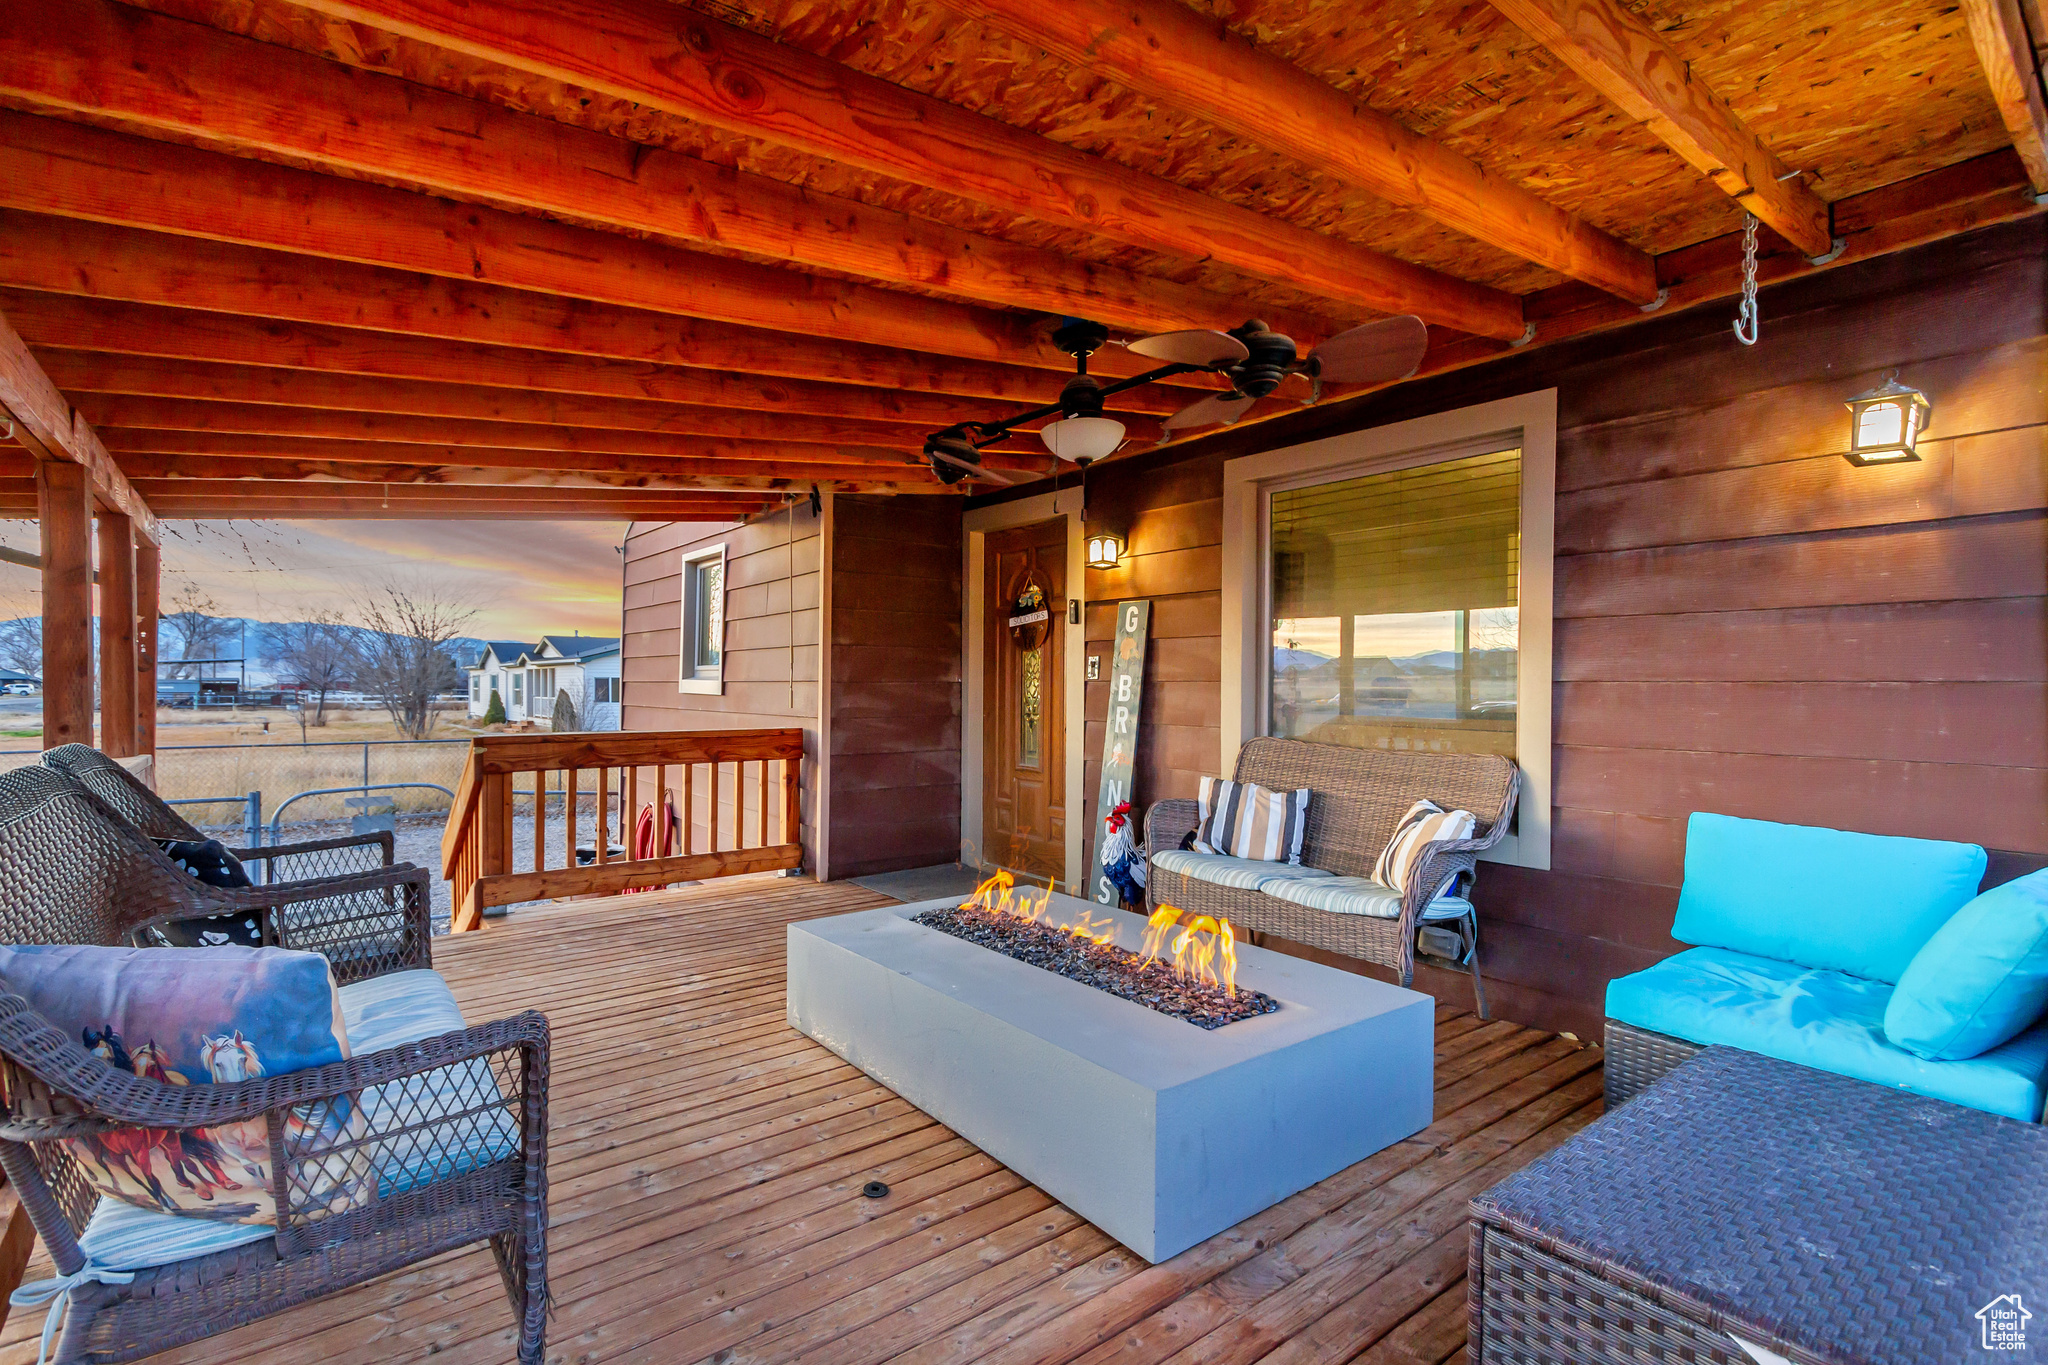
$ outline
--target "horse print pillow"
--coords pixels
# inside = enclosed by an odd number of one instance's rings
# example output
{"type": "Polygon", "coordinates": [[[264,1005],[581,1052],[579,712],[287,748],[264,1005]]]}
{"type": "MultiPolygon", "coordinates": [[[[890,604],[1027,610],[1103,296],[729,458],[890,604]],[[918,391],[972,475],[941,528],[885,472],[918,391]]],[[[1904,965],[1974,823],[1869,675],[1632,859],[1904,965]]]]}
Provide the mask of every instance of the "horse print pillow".
{"type": "MultiPolygon", "coordinates": [[[[273,1076],[344,1060],[350,1055],[338,995],[325,959],[314,953],[271,948],[229,947],[146,949],[71,946],[0,947],[0,980],[52,1024],[115,1067],[172,1086],[231,1082],[273,1076]]],[[[187,1130],[129,1128],[64,1141],[100,1193],[159,1212],[241,1223],[276,1222],[267,1123],[261,1118],[212,1128],[187,1130]]],[[[360,1113],[351,1098],[292,1111],[285,1132],[293,1213],[317,1216],[345,1211],[374,1196],[374,1182],[360,1147],[360,1113]]]]}

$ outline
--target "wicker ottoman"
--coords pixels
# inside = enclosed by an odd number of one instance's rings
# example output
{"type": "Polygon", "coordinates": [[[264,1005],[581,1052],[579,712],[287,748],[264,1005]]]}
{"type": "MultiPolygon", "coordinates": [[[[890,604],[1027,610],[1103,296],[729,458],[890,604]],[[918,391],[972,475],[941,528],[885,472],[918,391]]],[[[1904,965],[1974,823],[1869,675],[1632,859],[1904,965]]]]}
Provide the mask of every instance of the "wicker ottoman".
{"type": "Polygon", "coordinates": [[[2048,1130],[1732,1049],[1714,1046],[1545,1157],[1472,1203],[1470,1360],[1475,1365],[1683,1361],[1748,1365],[1780,1359],[1811,1365],[1938,1365],[1969,1361],[2025,1361],[2048,1344],[2048,1130]]]}

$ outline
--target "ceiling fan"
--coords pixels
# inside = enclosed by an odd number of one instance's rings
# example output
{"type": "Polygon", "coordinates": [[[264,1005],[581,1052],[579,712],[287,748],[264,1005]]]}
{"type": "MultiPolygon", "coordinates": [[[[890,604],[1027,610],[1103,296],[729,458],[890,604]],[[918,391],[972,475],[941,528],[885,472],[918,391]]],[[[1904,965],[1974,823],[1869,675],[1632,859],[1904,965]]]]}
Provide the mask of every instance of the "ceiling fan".
{"type": "Polygon", "coordinates": [[[1064,386],[1058,401],[996,423],[961,422],[929,436],[923,450],[935,475],[949,485],[971,475],[1007,485],[1015,481],[984,466],[979,452],[1010,438],[1023,424],[1056,415],[1038,434],[1054,456],[1084,465],[1114,452],[1124,443],[1125,424],[1104,415],[1104,398],[1179,374],[1201,372],[1219,373],[1230,381],[1230,390],[1206,396],[1164,419],[1162,442],[1187,429],[1233,422],[1295,375],[1310,381],[1304,405],[1319,401],[1324,383],[1375,384],[1406,378],[1419,366],[1427,344],[1427,327],[1418,317],[1404,314],[1337,333],[1301,356],[1295,342],[1254,319],[1228,331],[1196,329],[1164,333],[1127,343],[1126,350],[1164,363],[1142,374],[1107,383],[1088,373],[1088,357],[1108,342],[1108,330],[1099,323],[1069,318],[1053,333],[1053,343],[1076,358],[1076,374],[1064,386]]]}

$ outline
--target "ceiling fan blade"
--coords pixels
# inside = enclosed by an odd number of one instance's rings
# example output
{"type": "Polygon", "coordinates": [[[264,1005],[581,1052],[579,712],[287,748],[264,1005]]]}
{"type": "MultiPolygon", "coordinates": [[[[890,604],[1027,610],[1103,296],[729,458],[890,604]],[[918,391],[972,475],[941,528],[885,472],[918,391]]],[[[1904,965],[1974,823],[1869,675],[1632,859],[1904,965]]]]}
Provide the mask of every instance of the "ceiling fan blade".
{"type": "Polygon", "coordinates": [[[934,445],[926,450],[931,458],[943,461],[964,471],[971,476],[1012,487],[1017,481],[976,462],[953,454],[934,445]]]}
{"type": "Polygon", "coordinates": [[[1193,329],[1154,335],[1129,343],[1127,349],[1134,353],[1163,362],[1203,366],[1238,363],[1250,355],[1242,341],[1223,332],[1204,329],[1193,329]]]}
{"type": "Polygon", "coordinates": [[[1308,369],[1325,383],[1361,384],[1382,383],[1407,377],[1419,366],[1427,346],[1427,328],[1419,317],[1403,315],[1359,326],[1334,335],[1311,350],[1308,359],[1315,363],[1308,369]]]}
{"type": "Polygon", "coordinates": [[[1233,423],[1245,414],[1258,400],[1241,394],[1229,393],[1214,395],[1197,401],[1166,418],[1161,425],[1166,432],[1193,427],[1233,423]]]}

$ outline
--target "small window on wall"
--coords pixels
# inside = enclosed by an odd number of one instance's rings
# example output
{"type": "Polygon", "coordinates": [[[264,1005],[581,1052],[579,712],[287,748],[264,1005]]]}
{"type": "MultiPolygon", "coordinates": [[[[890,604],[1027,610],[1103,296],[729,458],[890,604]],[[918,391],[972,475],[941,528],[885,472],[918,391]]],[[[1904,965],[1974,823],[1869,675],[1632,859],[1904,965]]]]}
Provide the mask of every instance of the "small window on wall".
{"type": "Polygon", "coordinates": [[[515,705],[523,705],[524,697],[524,673],[516,672],[508,675],[511,686],[511,703],[515,705]]]}
{"type": "Polygon", "coordinates": [[[1270,496],[1270,646],[1266,681],[1267,733],[1315,742],[1369,748],[1517,755],[1521,451],[1506,449],[1272,492],[1270,496]]]}
{"type": "Polygon", "coordinates": [[[619,699],[617,689],[618,680],[610,677],[598,677],[593,680],[594,693],[593,698],[596,704],[616,704],[619,699]]]}
{"type": "Polygon", "coordinates": [[[472,701],[482,700],[482,676],[473,674],[470,678],[469,696],[472,701]]]}
{"type": "Polygon", "coordinates": [[[682,611],[679,671],[679,689],[685,692],[722,693],[722,663],[725,615],[725,549],[722,545],[685,554],[682,565],[682,611]]]}

